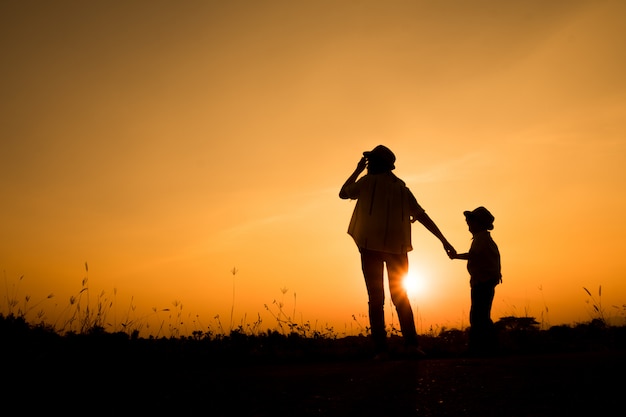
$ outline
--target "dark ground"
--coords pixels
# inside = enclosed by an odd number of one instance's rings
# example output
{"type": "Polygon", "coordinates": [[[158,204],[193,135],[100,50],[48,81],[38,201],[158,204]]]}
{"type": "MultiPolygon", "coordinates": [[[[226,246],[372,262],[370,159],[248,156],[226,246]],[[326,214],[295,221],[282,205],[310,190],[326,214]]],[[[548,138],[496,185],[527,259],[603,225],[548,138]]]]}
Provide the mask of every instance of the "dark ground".
{"type": "Polygon", "coordinates": [[[420,360],[403,356],[399,337],[391,338],[393,359],[381,362],[371,360],[370,341],[365,336],[335,340],[271,334],[261,337],[234,334],[221,340],[161,339],[135,339],[123,334],[93,332],[87,335],[61,336],[10,317],[0,321],[1,415],[124,416],[193,416],[306,417],[310,416],[365,417],[464,417],[516,417],[601,416],[623,415],[626,404],[626,327],[609,328],[602,326],[553,327],[548,332],[529,329],[500,333],[498,355],[481,358],[465,357],[462,352],[464,332],[452,331],[434,338],[422,337],[423,347],[428,355],[420,360]]]}
{"type": "Polygon", "coordinates": [[[108,358],[105,352],[91,358],[88,354],[73,359],[63,355],[57,363],[49,358],[24,363],[8,363],[3,374],[4,385],[2,402],[6,409],[20,409],[19,414],[28,415],[58,413],[62,415],[101,416],[152,415],[175,416],[456,416],[497,417],[546,416],[599,416],[620,415],[624,407],[624,376],[626,372],[626,350],[608,350],[576,353],[510,355],[488,358],[445,358],[401,359],[377,362],[366,359],[235,364],[229,363],[189,363],[148,356],[144,358],[108,358]]]}
{"type": "MultiPolygon", "coordinates": [[[[624,406],[624,377],[626,370],[626,352],[596,352],[572,354],[517,356],[477,359],[431,359],[390,361],[381,363],[366,361],[288,365],[257,366],[224,373],[209,382],[207,373],[199,371],[192,375],[180,374],[186,383],[171,392],[171,396],[162,398],[163,407],[169,407],[181,394],[214,405],[221,403],[226,407],[220,412],[211,412],[204,415],[239,416],[441,416],[511,417],[520,416],[598,416],[619,415],[624,406]]],[[[196,409],[188,407],[189,415],[193,415],[196,409]]]]}

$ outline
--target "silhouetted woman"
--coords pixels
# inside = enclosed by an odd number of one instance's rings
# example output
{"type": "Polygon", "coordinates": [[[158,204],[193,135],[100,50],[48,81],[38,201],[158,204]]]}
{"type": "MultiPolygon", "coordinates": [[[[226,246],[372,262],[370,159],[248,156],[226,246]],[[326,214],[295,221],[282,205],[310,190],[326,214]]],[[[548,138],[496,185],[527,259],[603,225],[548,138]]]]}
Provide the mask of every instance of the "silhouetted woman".
{"type": "Polygon", "coordinates": [[[391,172],[395,167],[395,155],[386,146],[380,145],[372,150],[364,153],[355,170],[345,182],[339,193],[339,198],[357,200],[349,225],[348,232],[355,241],[361,256],[361,264],[369,300],[369,317],[372,337],[376,351],[376,358],[383,359],[388,355],[388,350],[384,314],[384,269],[386,265],[391,299],[396,309],[403,338],[408,348],[418,354],[423,354],[418,347],[418,339],[412,309],[402,281],[408,272],[408,252],[412,250],[411,237],[411,223],[417,220],[442,242],[448,256],[456,253],[436,225],[425,212],[404,182],[391,172]],[[359,178],[359,176],[367,167],[367,174],[359,178]]]}

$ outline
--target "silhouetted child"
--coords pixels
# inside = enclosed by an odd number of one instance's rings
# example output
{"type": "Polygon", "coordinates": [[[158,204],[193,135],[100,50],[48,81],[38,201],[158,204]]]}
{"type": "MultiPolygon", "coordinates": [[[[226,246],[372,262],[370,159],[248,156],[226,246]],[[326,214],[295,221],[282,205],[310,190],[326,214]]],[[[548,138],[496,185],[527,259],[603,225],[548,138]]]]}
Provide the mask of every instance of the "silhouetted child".
{"type": "Polygon", "coordinates": [[[480,206],[472,211],[465,211],[464,213],[469,230],[473,236],[470,248],[467,253],[451,254],[451,259],[460,259],[467,260],[467,269],[470,275],[471,299],[469,345],[469,354],[493,354],[497,344],[497,339],[491,315],[491,310],[495,292],[495,287],[502,282],[500,252],[489,231],[493,229],[494,216],[484,207],[480,206]]]}

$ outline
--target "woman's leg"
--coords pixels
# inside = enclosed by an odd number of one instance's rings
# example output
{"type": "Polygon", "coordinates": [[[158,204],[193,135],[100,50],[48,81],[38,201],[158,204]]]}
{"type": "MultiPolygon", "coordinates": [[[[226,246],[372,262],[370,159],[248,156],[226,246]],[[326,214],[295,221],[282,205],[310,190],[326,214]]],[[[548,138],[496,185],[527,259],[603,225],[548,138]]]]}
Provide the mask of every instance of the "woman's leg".
{"type": "Polygon", "coordinates": [[[369,317],[371,329],[371,333],[377,352],[383,352],[387,350],[387,345],[384,315],[384,290],[383,271],[384,263],[382,255],[378,252],[365,250],[361,250],[361,262],[368,295],[369,317]]]}
{"type": "Polygon", "coordinates": [[[417,346],[418,341],[413,312],[410,303],[410,301],[403,282],[408,272],[408,258],[406,254],[403,255],[394,254],[386,256],[386,260],[391,298],[397,312],[401,330],[405,343],[412,346],[417,346]]]}

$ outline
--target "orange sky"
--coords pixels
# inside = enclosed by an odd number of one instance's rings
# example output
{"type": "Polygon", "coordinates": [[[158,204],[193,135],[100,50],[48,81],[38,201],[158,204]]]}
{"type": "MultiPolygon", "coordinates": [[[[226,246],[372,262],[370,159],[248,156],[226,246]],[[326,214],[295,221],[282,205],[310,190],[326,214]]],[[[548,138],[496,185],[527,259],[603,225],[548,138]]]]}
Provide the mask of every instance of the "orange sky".
{"type": "MultiPolygon", "coordinates": [[[[3,273],[1,312],[8,312],[8,299],[30,296],[31,318],[42,308],[51,322],[65,310],[86,276],[92,303],[99,297],[113,301],[107,320],[116,326],[129,315],[157,329],[168,313],[153,313],[168,308],[183,316],[183,331],[215,327],[217,314],[224,325],[253,324],[260,314],[263,329],[277,327],[264,305],[276,312],[274,301],[284,303],[284,313],[319,330],[331,325],[338,333],[366,324],[367,300],[356,247],[345,231],[355,202],[338,199],[338,190],[365,151],[383,143],[397,154],[396,170],[459,253],[468,249],[471,240],[462,212],[484,204],[496,217],[493,234],[502,254],[504,284],[497,288],[492,317],[531,315],[546,325],[589,321],[593,304],[582,287],[599,296],[608,317],[623,322],[626,311],[626,259],[624,249],[626,198],[626,3],[619,1],[236,1],[150,1],[90,2],[54,1],[4,2],[0,3],[0,136],[0,267],[3,273]]],[[[469,280],[464,261],[448,259],[438,240],[418,224],[414,224],[411,271],[423,280],[420,291],[412,295],[420,332],[433,328],[466,326],[469,307],[469,280]]]]}

